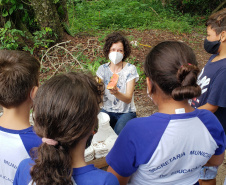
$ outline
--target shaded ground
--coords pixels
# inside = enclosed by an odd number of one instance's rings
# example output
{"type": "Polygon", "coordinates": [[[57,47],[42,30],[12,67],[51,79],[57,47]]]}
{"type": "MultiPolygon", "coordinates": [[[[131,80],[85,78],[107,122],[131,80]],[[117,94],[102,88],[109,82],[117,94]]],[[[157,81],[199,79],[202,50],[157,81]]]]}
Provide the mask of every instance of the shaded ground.
{"type": "MultiPolygon", "coordinates": [[[[137,41],[143,45],[133,46],[131,58],[136,57],[138,64],[143,65],[146,54],[150,51],[151,47],[148,46],[153,46],[163,41],[168,40],[175,40],[184,42],[192,48],[196,54],[197,60],[201,69],[204,66],[210,56],[210,55],[205,52],[203,48],[203,42],[206,35],[201,35],[196,33],[188,34],[175,34],[170,32],[155,30],[140,31],[134,30],[130,30],[123,33],[132,41],[137,41]]],[[[135,102],[137,109],[137,113],[138,117],[148,116],[157,111],[156,107],[155,107],[147,96],[146,91],[146,85],[141,89],[135,89],[135,102]]],[[[76,44],[81,43],[86,44],[89,39],[98,39],[94,37],[84,36],[80,36],[72,37],[68,36],[64,39],[68,40],[72,40],[72,44],[76,44]]],[[[223,181],[225,177],[226,173],[226,160],[225,162],[220,168],[218,172],[217,181],[217,185],[223,185],[223,181]]]]}

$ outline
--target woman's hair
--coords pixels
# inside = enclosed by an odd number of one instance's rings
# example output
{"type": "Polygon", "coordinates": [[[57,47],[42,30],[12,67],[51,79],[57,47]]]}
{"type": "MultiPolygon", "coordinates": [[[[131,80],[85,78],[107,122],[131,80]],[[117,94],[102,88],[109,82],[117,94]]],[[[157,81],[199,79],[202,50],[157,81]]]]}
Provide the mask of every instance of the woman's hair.
{"type": "Polygon", "coordinates": [[[201,92],[201,88],[197,84],[197,76],[199,72],[199,68],[197,67],[197,63],[195,55],[192,49],[184,43],[176,41],[166,41],[159,44],[153,48],[147,56],[145,61],[144,68],[146,76],[152,80],[153,84],[152,93],[154,93],[156,89],[155,84],[157,84],[166,95],[171,96],[174,100],[179,101],[186,99],[189,99],[200,96],[201,92]]]}
{"type": "Polygon", "coordinates": [[[38,90],[34,102],[34,122],[35,124],[34,129],[37,135],[43,138],[53,139],[59,143],[55,146],[43,143],[32,153],[35,160],[35,164],[32,168],[30,173],[33,181],[37,185],[60,185],[65,184],[69,185],[72,184],[71,177],[72,172],[70,152],[73,147],[86,136],[91,133],[92,129],[98,124],[98,120],[97,116],[99,112],[99,105],[102,100],[101,96],[103,93],[103,85],[98,83],[92,75],[83,73],[72,73],[63,74],[52,77],[52,78],[44,83],[38,90]]]}
{"type": "Polygon", "coordinates": [[[103,50],[104,55],[107,60],[108,58],[108,57],[110,50],[111,46],[116,43],[121,42],[123,44],[124,50],[124,56],[122,60],[123,61],[125,61],[126,58],[129,57],[129,56],[131,52],[131,48],[129,43],[127,39],[121,34],[117,32],[115,32],[110,34],[106,37],[105,44],[103,50]]]}
{"type": "Polygon", "coordinates": [[[211,28],[211,29],[215,30],[215,31],[218,36],[221,32],[226,30],[226,8],[223,9],[217,12],[212,14],[208,19],[206,23],[206,26],[210,26],[211,28]]]}

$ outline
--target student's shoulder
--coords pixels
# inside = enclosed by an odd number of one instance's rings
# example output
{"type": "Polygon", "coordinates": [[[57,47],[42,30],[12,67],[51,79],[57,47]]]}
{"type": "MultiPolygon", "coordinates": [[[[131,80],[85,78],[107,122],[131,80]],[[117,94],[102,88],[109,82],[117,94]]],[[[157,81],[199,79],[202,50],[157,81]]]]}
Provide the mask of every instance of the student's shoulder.
{"type": "Polygon", "coordinates": [[[146,117],[140,117],[132,119],[128,122],[123,130],[125,129],[126,131],[131,133],[135,132],[139,132],[138,131],[142,133],[142,132],[150,129],[150,127],[153,131],[161,129],[159,130],[165,129],[167,125],[170,121],[170,116],[166,114],[156,113],[155,113],[150,116],[146,117]]]}
{"type": "Polygon", "coordinates": [[[215,120],[216,119],[217,120],[216,116],[210,111],[206,109],[196,109],[197,113],[197,116],[201,119],[210,120],[214,119],[215,120]]]}
{"type": "Polygon", "coordinates": [[[157,112],[158,113],[155,113],[149,116],[145,117],[140,117],[132,119],[127,123],[130,123],[131,125],[142,124],[151,124],[149,123],[153,124],[157,123],[159,121],[163,122],[164,121],[168,121],[170,120],[170,116],[166,114],[162,114],[157,112]]]}
{"type": "Polygon", "coordinates": [[[23,160],[22,160],[19,165],[19,168],[29,168],[30,170],[30,167],[35,163],[31,158],[27,158],[23,160]]]}
{"type": "Polygon", "coordinates": [[[33,126],[30,126],[29,128],[22,130],[19,131],[19,134],[22,135],[20,136],[24,138],[25,137],[32,139],[34,139],[41,140],[41,139],[35,132],[33,126]]]}
{"type": "Polygon", "coordinates": [[[119,183],[116,177],[111,173],[100,169],[96,169],[97,173],[97,174],[96,178],[98,176],[100,177],[102,182],[104,183],[102,184],[109,185],[119,185],[119,183]]]}
{"type": "Polygon", "coordinates": [[[10,133],[13,134],[18,134],[20,135],[25,134],[33,134],[31,135],[35,134],[33,130],[33,126],[31,126],[27,128],[19,130],[5,128],[0,126],[0,130],[4,132],[6,132],[10,134],[10,133]]]}
{"type": "Polygon", "coordinates": [[[223,131],[223,128],[221,124],[217,118],[211,111],[204,109],[199,109],[198,112],[199,112],[198,115],[199,118],[207,128],[209,130],[216,130],[223,131]]]}
{"type": "Polygon", "coordinates": [[[90,185],[98,184],[99,185],[117,185],[119,184],[117,178],[111,173],[97,168],[92,164],[79,168],[74,168],[73,171],[73,178],[76,182],[77,184],[90,185]]]}

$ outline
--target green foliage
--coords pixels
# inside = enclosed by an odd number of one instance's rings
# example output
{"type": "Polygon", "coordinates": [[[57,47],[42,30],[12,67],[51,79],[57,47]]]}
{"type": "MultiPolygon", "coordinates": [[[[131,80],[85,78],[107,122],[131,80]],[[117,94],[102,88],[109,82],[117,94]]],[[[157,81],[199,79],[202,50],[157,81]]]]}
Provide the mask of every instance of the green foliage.
{"type": "Polygon", "coordinates": [[[19,45],[18,43],[19,43],[18,39],[19,39],[18,35],[24,35],[24,33],[22,31],[14,29],[2,28],[0,28],[0,43],[1,41],[0,49],[6,49],[13,50],[17,49],[19,45]]]}
{"type": "Polygon", "coordinates": [[[71,30],[74,34],[81,32],[92,32],[100,30],[116,30],[132,28],[141,29],[166,29],[171,31],[175,31],[180,33],[187,32],[192,32],[193,28],[199,25],[204,26],[203,20],[197,18],[197,16],[189,14],[183,14],[179,11],[171,6],[163,7],[160,1],[130,0],[115,0],[113,1],[109,0],[87,1],[82,1],[74,3],[73,4],[71,0],[69,6],[69,16],[70,24],[72,25],[71,30]]]}
{"type": "Polygon", "coordinates": [[[145,84],[146,86],[145,81],[146,77],[144,73],[143,67],[134,56],[133,58],[129,58],[129,61],[128,62],[135,65],[138,73],[139,75],[139,79],[136,83],[136,87],[137,89],[141,89],[144,88],[145,84]]]}
{"type": "MultiPolygon", "coordinates": [[[[11,25],[10,21],[7,21],[4,28],[0,28],[0,43],[1,41],[0,49],[5,49],[14,50],[18,49],[19,45],[21,42],[21,37],[27,38],[26,37],[26,32],[24,32],[20,30],[15,29],[11,29],[11,25]]],[[[36,48],[48,48],[50,44],[51,43],[55,41],[48,39],[48,35],[49,35],[53,34],[51,29],[47,27],[46,28],[39,31],[34,32],[34,37],[32,37],[33,41],[34,44],[30,45],[25,45],[23,48],[23,50],[28,51],[32,54],[36,48]]]]}
{"type": "MultiPolygon", "coordinates": [[[[32,55],[34,51],[34,50],[40,48],[48,48],[50,44],[51,43],[55,41],[49,39],[51,35],[55,35],[56,36],[49,27],[43,28],[40,30],[41,29],[37,27],[37,25],[36,21],[34,17],[34,12],[28,4],[24,4],[24,2],[20,0],[0,0],[0,14],[1,12],[3,19],[4,17],[5,24],[4,22],[0,23],[4,25],[4,27],[0,29],[0,38],[1,44],[0,48],[3,49],[22,49],[26,51],[29,51],[32,55]],[[26,30],[22,30],[16,29],[15,21],[18,25],[23,25],[29,29],[26,30]],[[28,34],[28,30],[32,30],[32,34],[28,34]],[[29,40],[29,42],[27,43],[23,41],[29,40]],[[32,39],[30,36],[27,35],[32,35],[32,39]]],[[[54,0],[57,2],[60,0],[54,0]]]]}
{"type": "Polygon", "coordinates": [[[225,0],[171,0],[170,2],[170,6],[175,8],[179,11],[183,13],[187,13],[194,14],[202,16],[208,14],[209,14],[220,4],[225,0]]]}
{"type": "Polygon", "coordinates": [[[11,22],[9,21],[8,20],[4,26],[4,28],[0,28],[0,43],[1,41],[0,49],[5,49],[14,50],[18,48],[19,44],[20,40],[19,42],[19,36],[25,36],[23,32],[20,30],[15,29],[11,29],[11,22]]]}
{"type": "Polygon", "coordinates": [[[37,48],[48,48],[50,44],[54,42],[54,40],[48,39],[50,34],[51,36],[53,33],[51,29],[52,28],[47,27],[41,30],[42,31],[37,31],[33,33],[34,37],[33,35],[33,43],[35,43],[31,46],[25,45],[27,46],[23,47],[23,50],[28,51],[32,54],[33,54],[34,50],[37,48]]]}

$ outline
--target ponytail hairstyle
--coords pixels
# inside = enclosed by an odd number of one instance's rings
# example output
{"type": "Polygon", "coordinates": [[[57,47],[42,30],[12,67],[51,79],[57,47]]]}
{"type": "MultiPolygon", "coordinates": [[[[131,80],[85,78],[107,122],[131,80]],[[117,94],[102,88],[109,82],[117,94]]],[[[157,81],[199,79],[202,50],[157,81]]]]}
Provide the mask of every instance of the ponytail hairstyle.
{"type": "Polygon", "coordinates": [[[30,173],[33,181],[32,184],[41,185],[60,185],[64,184],[69,185],[73,184],[71,178],[72,173],[70,151],[76,144],[89,134],[98,123],[97,116],[99,112],[99,105],[102,100],[101,95],[103,94],[102,89],[103,89],[102,84],[97,83],[96,79],[90,74],[80,73],[72,73],[63,74],[55,76],[44,83],[38,90],[34,102],[34,129],[37,135],[43,138],[53,139],[58,144],[50,145],[44,142],[32,153],[35,164],[31,169],[30,173]]]}
{"type": "Polygon", "coordinates": [[[184,43],[176,41],[166,41],[159,44],[153,48],[147,56],[145,61],[144,68],[146,76],[150,78],[153,82],[152,93],[154,93],[156,89],[155,83],[157,84],[165,94],[171,97],[177,101],[181,101],[187,99],[191,99],[197,97],[201,95],[201,88],[197,84],[197,77],[199,72],[199,68],[197,67],[197,63],[195,55],[192,49],[184,43]]]}

